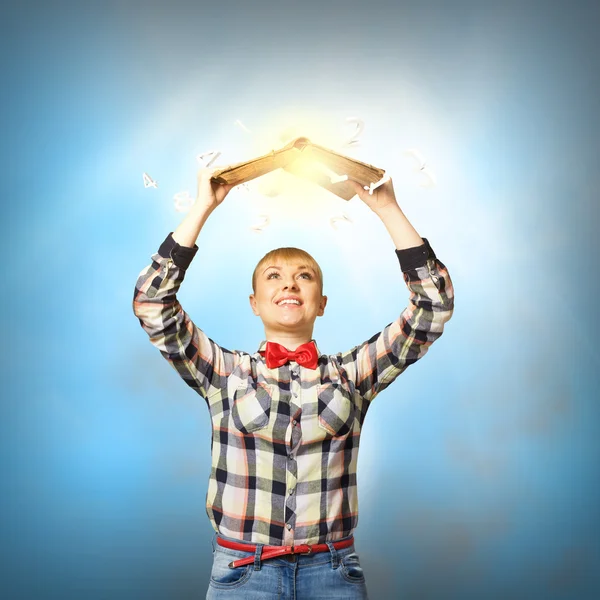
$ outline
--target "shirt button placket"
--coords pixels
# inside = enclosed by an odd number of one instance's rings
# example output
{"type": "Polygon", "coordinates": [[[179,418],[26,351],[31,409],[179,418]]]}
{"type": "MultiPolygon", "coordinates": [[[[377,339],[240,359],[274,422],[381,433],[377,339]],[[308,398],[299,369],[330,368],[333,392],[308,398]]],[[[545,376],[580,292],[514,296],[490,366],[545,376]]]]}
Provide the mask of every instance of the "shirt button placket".
{"type": "MultiPolygon", "coordinates": [[[[297,483],[297,465],[294,456],[290,455],[288,457],[288,494],[286,504],[294,513],[296,509],[296,503],[294,493],[297,483]]],[[[300,385],[299,376],[299,365],[295,364],[291,364],[291,380],[290,384],[293,398],[296,399],[299,397],[299,391],[298,389],[300,385]]],[[[292,530],[292,523],[286,523],[286,528],[288,532],[292,530]]],[[[298,424],[297,419],[292,419],[292,425],[294,429],[298,424]]],[[[292,431],[292,439],[297,439],[297,433],[294,433],[295,429],[292,431]]],[[[288,539],[289,543],[293,543],[293,533],[292,537],[288,539]]]]}
{"type": "MultiPolygon", "coordinates": [[[[288,495],[285,505],[290,509],[293,514],[296,510],[296,501],[293,492],[297,484],[297,465],[294,456],[288,455],[288,474],[287,481],[288,495]]],[[[286,527],[288,531],[292,529],[292,523],[286,523],[286,527]]]]}
{"type": "Polygon", "coordinates": [[[299,377],[299,366],[295,364],[292,368],[292,379],[291,383],[292,387],[292,394],[294,398],[298,398],[298,392],[297,390],[300,384],[299,377]]]}

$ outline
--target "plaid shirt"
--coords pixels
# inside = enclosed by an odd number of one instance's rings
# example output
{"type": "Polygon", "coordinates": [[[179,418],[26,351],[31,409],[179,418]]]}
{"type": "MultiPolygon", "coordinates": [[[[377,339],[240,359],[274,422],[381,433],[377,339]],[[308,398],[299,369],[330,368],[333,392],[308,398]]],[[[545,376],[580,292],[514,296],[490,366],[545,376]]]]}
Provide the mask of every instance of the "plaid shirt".
{"type": "Polygon", "coordinates": [[[223,348],[205,335],[182,308],[176,296],[191,261],[198,249],[179,246],[169,233],[150,263],[138,276],[132,307],[150,341],[190,387],[206,400],[212,423],[212,464],[205,507],[214,530],[225,536],[256,544],[277,545],[317,544],[350,536],[358,523],[358,503],[356,471],[361,430],[370,402],[408,367],[426,354],[431,344],[442,335],[445,323],[453,313],[453,286],[445,266],[437,259],[426,238],[422,246],[396,251],[410,295],[409,304],[397,319],[368,340],[346,352],[326,356],[320,352],[316,371],[292,362],[271,370],[259,352],[265,348],[265,340],[254,354],[223,348]]]}

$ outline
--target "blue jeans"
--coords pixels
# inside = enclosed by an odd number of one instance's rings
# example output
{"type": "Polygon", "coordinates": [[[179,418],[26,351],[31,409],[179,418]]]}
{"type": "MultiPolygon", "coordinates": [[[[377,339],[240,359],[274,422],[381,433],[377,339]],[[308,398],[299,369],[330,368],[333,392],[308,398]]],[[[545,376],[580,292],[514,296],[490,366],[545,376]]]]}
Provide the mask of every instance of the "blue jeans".
{"type": "MultiPolygon", "coordinates": [[[[223,547],[216,544],[216,533],[211,540],[213,548],[213,565],[206,600],[227,600],[231,599],[262,600],[368,600],[365,578],[354,545],[337,551],[331,542],[327,542],[330,551],[304,555],[294,555],[291,561],[282,557],[260,560],[259,554],[261,546],[257,545],[256,551],[239,551],[223,547]],[[254,555],[254,563],[234,568],[227,566],[234,560],[254,555]]],[[[225,536],[219,536],[225,539],[239,541],[225,536]]]]}

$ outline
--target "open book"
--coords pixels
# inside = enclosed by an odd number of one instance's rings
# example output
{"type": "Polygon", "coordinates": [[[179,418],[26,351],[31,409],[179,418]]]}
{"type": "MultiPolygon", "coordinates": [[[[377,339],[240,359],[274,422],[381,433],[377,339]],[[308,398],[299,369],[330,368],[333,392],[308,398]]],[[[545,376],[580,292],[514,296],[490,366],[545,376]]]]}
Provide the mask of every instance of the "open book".
{"type": "Polygon", "coordinates": [[[280,167],[292,174],[314,182],[342,198],[349,201],[355,194],[353,188],[345,182],[349,177],[364,186],[371,187],[383,178],[385,171],[357,160],[342,155],[321,146],[314,144],[304,137],[300,137],[291,141],[282,148],[248,161],[228,166],[213,173],[212,180],[219,183],[238,185],[266,174],[280,167]]]}

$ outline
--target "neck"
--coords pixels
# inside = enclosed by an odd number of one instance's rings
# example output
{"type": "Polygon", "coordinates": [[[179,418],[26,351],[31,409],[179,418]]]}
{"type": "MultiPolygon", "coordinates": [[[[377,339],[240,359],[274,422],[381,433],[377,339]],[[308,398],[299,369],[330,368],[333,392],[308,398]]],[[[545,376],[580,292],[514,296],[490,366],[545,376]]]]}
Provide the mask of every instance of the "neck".
{"type": "Polygon", "coordinates": [[[291,351],[295,351],[299,346],[312,340],[312,334],[308,337],[291,334],[288,337],[284,334],[278,333],[280,334],[270,335],[265,331],[267,341],[276,343],[284,346],[287,350],[291,351]]]}

